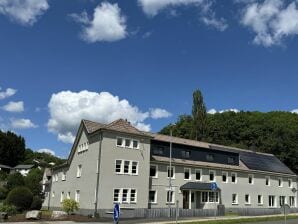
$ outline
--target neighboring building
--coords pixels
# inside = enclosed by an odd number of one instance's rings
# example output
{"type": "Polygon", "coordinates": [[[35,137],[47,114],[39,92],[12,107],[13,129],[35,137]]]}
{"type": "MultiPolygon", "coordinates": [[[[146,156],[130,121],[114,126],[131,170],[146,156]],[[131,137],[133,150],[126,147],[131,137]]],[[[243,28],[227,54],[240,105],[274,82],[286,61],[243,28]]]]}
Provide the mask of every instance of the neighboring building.
{"type": "Polygon", "coordinates": [[[34,168],[34,165],[30,164],[29,165],[25,165],[19,164],[21,165],[18,165],[13,168],[12,167],[12,172],[18,172],[24,176],[27,176],[30,171],[30,170],[34,168]]]}
{"type": "Polygon", "coordinates": [[[2,171],[6,173],[10,173],[10,172],[12,168],[9,166],[0,164],[0,171],[2,171]]]}
{"type": "MultiPolygon", "coordinates": [[[[122,212],[139,208],[166,208],[169,204],[174,207],[178,199],[180,207],[186,209],[202,209],[213,208],[222,203],[227,209],[234,210],[245,208],[260,208],[264,209],[279,208],[281,204],[286,203],[293,208],[297,208],[297,177],[294,173],[272,154],[267,154],[191,140],[140,131],[122,118],[106,125],[86,120],[81,122],[77,135],[68,159],[64,165],[52,169],[50,184],[47,188],[47,197],[43,206],[52,209],[60,209],[63,198],[72,198],[80,203],[80,213],[89,214],[96,212],[103,214],[111,210],[116,202],[121,204],[122,212]],[[172,169],[169,168],[170,142],[172,142],[172,169]],[[218,187],[217,191],[211,191],[211,185],[215,181],[218,187]],[[169,184],[169,178],[171,178],[171,188],[169,184]]],[[[49,180],[49,176],[45,177],[49,180]]]]}

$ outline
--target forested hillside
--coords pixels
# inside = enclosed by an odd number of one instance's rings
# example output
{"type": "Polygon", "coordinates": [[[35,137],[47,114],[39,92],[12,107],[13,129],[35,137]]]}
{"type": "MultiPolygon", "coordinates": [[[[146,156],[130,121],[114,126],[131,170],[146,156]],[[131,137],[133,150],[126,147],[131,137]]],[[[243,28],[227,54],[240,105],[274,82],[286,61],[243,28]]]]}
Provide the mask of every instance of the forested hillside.
{"type": "Polygon", "coordinates": [[[260,112],[244,112],[242,111],[238,113],[232,112],[228,112],[211,114],[207,114],[206,111],[196,112],[195,108],[203,108],[202,105],[199,107],[194,100],[193,111],[192,115],[181,115],[175,124],[170,124],[162,129],[160,133],[169,135],[172,128],[173,136],[199,140],[228,146],[232,146],[264,152],[275,154],[275,155],[295,172],[298,173],[298,115],[293,113],[278,111],[264,113],[260,112]],[[195,113],[201,114],[200,118],[196,119],[195,113]],[[202,123],[202,127],[197,128],[195,124],[202,123]]]}

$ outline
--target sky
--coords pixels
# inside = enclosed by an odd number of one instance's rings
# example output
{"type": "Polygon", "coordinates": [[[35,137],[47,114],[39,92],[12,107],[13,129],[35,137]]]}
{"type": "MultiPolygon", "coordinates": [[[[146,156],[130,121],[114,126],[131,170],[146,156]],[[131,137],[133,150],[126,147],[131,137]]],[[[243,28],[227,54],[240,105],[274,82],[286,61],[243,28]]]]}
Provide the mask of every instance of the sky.
{"type": "Polygon", "coordinates": [[[229,110],[238,111],[260,111],[264,112],[279,110],[298,113],[298,2],[294,0],[233,0],[229,1],[211,0],[132,0],[128,1],[72,0],[0,0],[0,129],[4,131],[10,130],[25,137],[27,148],[37,151],[52,153],[63,158],[67,157],[81,119],[87,119],[104,123],[108,123],[119,118],[128,119],[133,125],[142,130],[156,132],[166,125],[177,120],[178,115],[191,113],[192,94],[195,89],[201,89],[209,113],[218,113],[229,110]]]}

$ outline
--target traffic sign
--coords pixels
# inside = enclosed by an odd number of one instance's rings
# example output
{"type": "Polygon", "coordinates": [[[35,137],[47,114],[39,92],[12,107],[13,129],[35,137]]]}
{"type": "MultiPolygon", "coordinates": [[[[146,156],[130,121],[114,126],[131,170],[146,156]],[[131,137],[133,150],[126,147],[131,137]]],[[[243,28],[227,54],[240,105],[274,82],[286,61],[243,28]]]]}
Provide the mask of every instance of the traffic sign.
{"type": "Polygon", "coordinates": [[[116,224],[118,222],[120,215],[120,207],[118,203],[117,203],[114,205],[113,218],[116,224]]]}
{"type": "Polygon", "coordinates": [[[211,189],[212,191],[216,191],[218,187],[217,186],[216,182],[212,182],[211,185],[211,189]]]}

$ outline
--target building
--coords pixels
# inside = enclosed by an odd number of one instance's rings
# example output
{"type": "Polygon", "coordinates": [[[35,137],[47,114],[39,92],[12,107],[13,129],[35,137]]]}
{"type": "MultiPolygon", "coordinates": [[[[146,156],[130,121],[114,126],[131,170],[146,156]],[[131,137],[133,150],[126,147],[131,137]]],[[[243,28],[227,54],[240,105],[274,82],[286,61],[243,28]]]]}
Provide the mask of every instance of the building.
{"type": "Polygon", "coordinates": [[[28,164],[25,165],[21,164],[16,166],[12,169],[12,172],[17,172],[21,174],[23,176],[27,176],[30,171],[30,170],[34,168],[34,166],[35,165],[31,164],[26,165],[28,164]]]}
{"type": "Polygon", "coordinates": [[[50,181],[46,181],[47,197],[43,206],[52,209],[60,209],[63,199],[72,198],[80,203],[80,213],[87,214],[93,214],[97,212],[103,215],[110,212],[115,202],[119,203],[123,213],[130,210],[145,208],[166,208],[170,205],[174,208],[178,199],[180,208],[187,209],[210,209],[215,208],[220,204],[224,205],[226,209],[234,210],[246,208],[272,210],[285,203],[289,204],[293,208],[297,208],[297,176],[292,171],[273,155],[235,148],[140,131],[121,118],[109,124],[102,124],[86,120],[82,120],[68,159],[64,165],[52,169],[50,181]],[[172,145],[172,166],[169,165],[170,141],[172,145]],[[218,187],[216,191],[211,191],[211,185],[214,181],[218,187]],[[171,186],[168,184],[171,177],[171,186]]]}

